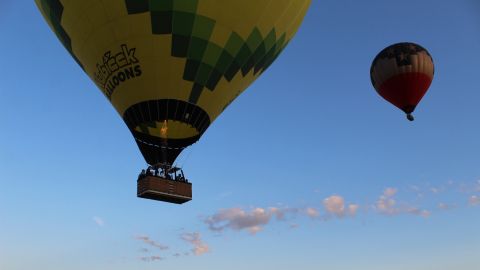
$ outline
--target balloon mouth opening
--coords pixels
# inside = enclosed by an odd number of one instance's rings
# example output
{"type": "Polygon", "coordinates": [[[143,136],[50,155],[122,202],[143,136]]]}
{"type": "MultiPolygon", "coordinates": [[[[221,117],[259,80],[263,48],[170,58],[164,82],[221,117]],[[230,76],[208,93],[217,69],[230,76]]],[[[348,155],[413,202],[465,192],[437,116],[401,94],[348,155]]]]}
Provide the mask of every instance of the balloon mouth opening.
{"type": "Polygon", "coordinates": [[[200,132],[197,128],[188,123],[175,120],[164,120],[160,119],[146,122],[136,125],[133,129],[138,132],[158,138],[163,140],[174,139],[181,139],[198,136],[200,132]]]}

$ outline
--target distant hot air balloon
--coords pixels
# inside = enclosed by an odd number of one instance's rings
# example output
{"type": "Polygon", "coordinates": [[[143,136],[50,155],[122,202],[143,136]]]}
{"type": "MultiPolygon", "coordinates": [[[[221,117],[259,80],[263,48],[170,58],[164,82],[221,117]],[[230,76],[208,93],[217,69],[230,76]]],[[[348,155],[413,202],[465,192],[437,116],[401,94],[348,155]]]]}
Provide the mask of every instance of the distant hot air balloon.
{"type": "MultiPolygon", "coordinates": [[[[171,165],[183,149],[196,142],[225,108],[272,64],[296,33],[310,4],[311,0],[143,0],[34,0],[52,29],[68,51],[109,100],[126,123],[147,163],[156,168],[161,167],[165,177],[177,172],[171,165]]],[[[164,199],[163,195],[154,199],[164,199]]]]}
{"type": "Polygon", "coordinates": [[[379,95],[406,113],[407,117],[410,121],[414,120],[412,113],[430,86],[434,76],[434,65],[433,60],[428,51],[419,45],[412,43],[397,43],[386,48],[377,55],[372,64],[370,74],[372,83],[379,95]]]}

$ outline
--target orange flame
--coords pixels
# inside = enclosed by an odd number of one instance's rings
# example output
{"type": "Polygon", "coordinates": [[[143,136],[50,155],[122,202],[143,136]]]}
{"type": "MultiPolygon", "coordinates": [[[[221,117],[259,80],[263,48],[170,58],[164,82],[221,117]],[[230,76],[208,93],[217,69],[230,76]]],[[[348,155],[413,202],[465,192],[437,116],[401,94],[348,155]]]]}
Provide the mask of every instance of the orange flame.
{"type": "Polygon", "coordinates": [[[167,138],[168,128],[167,120],[164,120],[164,121],[160,130],[160,132],[162,136],[162,137],[167,138]]]}

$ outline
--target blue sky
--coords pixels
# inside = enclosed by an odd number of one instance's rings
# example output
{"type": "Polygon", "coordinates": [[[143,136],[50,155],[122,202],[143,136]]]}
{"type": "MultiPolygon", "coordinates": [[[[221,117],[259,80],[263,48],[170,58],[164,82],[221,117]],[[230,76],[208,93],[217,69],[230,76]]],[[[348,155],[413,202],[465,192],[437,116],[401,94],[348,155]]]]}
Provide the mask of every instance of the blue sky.
{"type": "Polygon", "coordinates": [[[336,0],[314,1],[297,36],[273,66],[224,112],[197,143],[180,156],[179,161],[194,185],[194,200],[181,206],[136,199],[136,177],[145,164],[126,126],[108,102],[58,42],[31,1],[0,1],[1,56],[0,115],[0,256],[0,269],[13,270],[33,269],[195,269],[409,269],[478,270],[480,249],[480,165],[479,91],[480,5],[473,0],[446,1],[336,0]],[[369,71],[371,62],[380,49],[400,41],[416,42],[428,49],[435,60],[436,72],[432,86],[415,112],[416,122],[407,122],[402,112],[380,98],[370,84],[369,71]]]}

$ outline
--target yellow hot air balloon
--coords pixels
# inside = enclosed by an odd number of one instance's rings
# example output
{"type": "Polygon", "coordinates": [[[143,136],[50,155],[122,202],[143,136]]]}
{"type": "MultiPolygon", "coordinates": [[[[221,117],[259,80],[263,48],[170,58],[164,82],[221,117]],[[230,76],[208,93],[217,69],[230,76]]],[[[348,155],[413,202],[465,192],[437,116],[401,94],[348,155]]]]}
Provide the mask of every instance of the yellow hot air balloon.
{"type": "Polygon", "coordinates": [[[147,163],[156,166],[160,164],[171,165],[183,149],[196,142],[223,110],[242,92],[271,65],[292,38],[299,27],[312,0],[69,0],[34,0],[52,29],[71,55],[109,100],[126,123],[147,163]]]}

